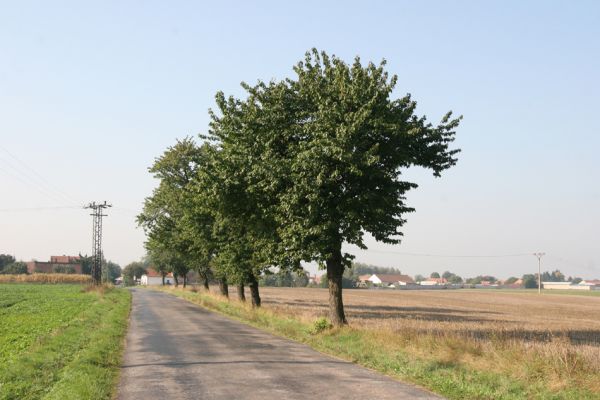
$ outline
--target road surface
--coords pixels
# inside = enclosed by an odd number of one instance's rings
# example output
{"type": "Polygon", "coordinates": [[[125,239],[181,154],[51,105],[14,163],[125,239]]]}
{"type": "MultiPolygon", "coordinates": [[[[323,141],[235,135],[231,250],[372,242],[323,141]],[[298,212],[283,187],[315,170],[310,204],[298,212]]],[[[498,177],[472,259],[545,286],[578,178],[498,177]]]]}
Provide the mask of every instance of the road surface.
{"type": "Polygon", "coordinates": [[[441,398],[419,388],[399,382],[354,364],[323,355],[302,344],[280,338],[206,310],[198,306],[166,293],[142,289],[133,289],[133,306],[118,391],[118,400],[185,399],[246,399],[250,400],[293,399],[437,399],[441,398]]]}

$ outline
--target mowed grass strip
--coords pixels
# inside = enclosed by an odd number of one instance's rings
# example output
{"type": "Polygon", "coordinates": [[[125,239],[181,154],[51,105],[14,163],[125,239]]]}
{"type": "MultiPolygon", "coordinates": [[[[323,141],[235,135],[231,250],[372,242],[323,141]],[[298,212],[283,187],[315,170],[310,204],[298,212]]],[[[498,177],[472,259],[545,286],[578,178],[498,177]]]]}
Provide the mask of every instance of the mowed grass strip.
{"type": "Polygon", "coordinates": [[[339,329],[328,329],[325,320],[308,320],[299,315],[294,316],[268,305],[262,309],[256,310],[235,300],[228,300],[210,293],[170,288],[160,289],[212,310],[281,336],[305,343],[318,350],[356,363],[399,379],[417,384],[452,399],[600,399],[599,383],[599,367],[564,349],[561,343],[548,347],[558,349],[556,353],[547,353],[548,346],[538,349],[535,344],[526,344],[515,341],[495,340],[481,341],[454,335],[433,335],[411,331],[395,331],[375,326],[368,328],[357,324],[339,329]]]}
{"type": "Polygon", "coordinates": [[[8,284],[0,286],[0,399],[107,399],[112,397],[118,375],[130,306],[131,294],[125,290],[103,287],[93,290],[77,285],[8,284]]]}

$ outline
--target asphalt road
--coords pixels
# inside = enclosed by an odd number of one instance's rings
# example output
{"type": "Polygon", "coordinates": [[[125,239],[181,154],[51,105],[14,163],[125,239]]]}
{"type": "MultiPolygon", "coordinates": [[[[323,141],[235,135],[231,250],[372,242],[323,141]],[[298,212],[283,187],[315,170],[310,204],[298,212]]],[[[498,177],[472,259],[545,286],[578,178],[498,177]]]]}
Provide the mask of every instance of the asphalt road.
{"type": "Polygon", "coordinates": [[[165,293],[141,289],[133,289],[133,304],[118,392],[118,400],[183,399],[343,399],[440,399],[434,395],[416,387],[396,381],[354,364],[326,356],[302,344],[280,338],[232,320],[165,293]]]}

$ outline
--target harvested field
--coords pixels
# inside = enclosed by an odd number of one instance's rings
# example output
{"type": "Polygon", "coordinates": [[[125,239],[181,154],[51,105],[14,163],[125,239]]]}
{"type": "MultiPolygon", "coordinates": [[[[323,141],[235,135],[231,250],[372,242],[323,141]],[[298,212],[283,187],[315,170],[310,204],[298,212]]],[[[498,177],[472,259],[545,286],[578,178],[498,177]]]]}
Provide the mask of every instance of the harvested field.
{"type": "MultiPolygon", "coordinates": [[[[585,296],[544,293],[540,296],[532,292],[500,292],[489,290],[410,291],[390,290],[344,290],[344,300],[347,316],[352,326],[400,331],[413,330],[418,333],[450,333],[477,338],[512,339],[530,341],[549,341],[559,338],[567,338],[574,344],[587,344],[600,346],[600,296],[585,296]]],[[[328,296],[327,289],[291,288],[266,288],[260,288],[264,304],[269,307],[305,319],[313,320],[326,315],[328,296]]]]}

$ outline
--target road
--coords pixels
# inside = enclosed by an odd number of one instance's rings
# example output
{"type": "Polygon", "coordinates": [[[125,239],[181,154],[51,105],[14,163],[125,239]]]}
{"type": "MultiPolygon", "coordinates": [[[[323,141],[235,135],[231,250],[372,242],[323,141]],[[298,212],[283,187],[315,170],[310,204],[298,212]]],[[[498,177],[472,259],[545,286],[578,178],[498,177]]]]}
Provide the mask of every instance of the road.
{"type": "Polygon", "coordinates": [[[185,399],[317,399],[440,399],[437,396],[408,384],[402,383],[351,363],[323,355],[307,346],[286,339],[280,338],[206,310],[198,306],[166,293],[142,289],[133,289],[133,306],[118,391],[118,400],[185,399]]]}

